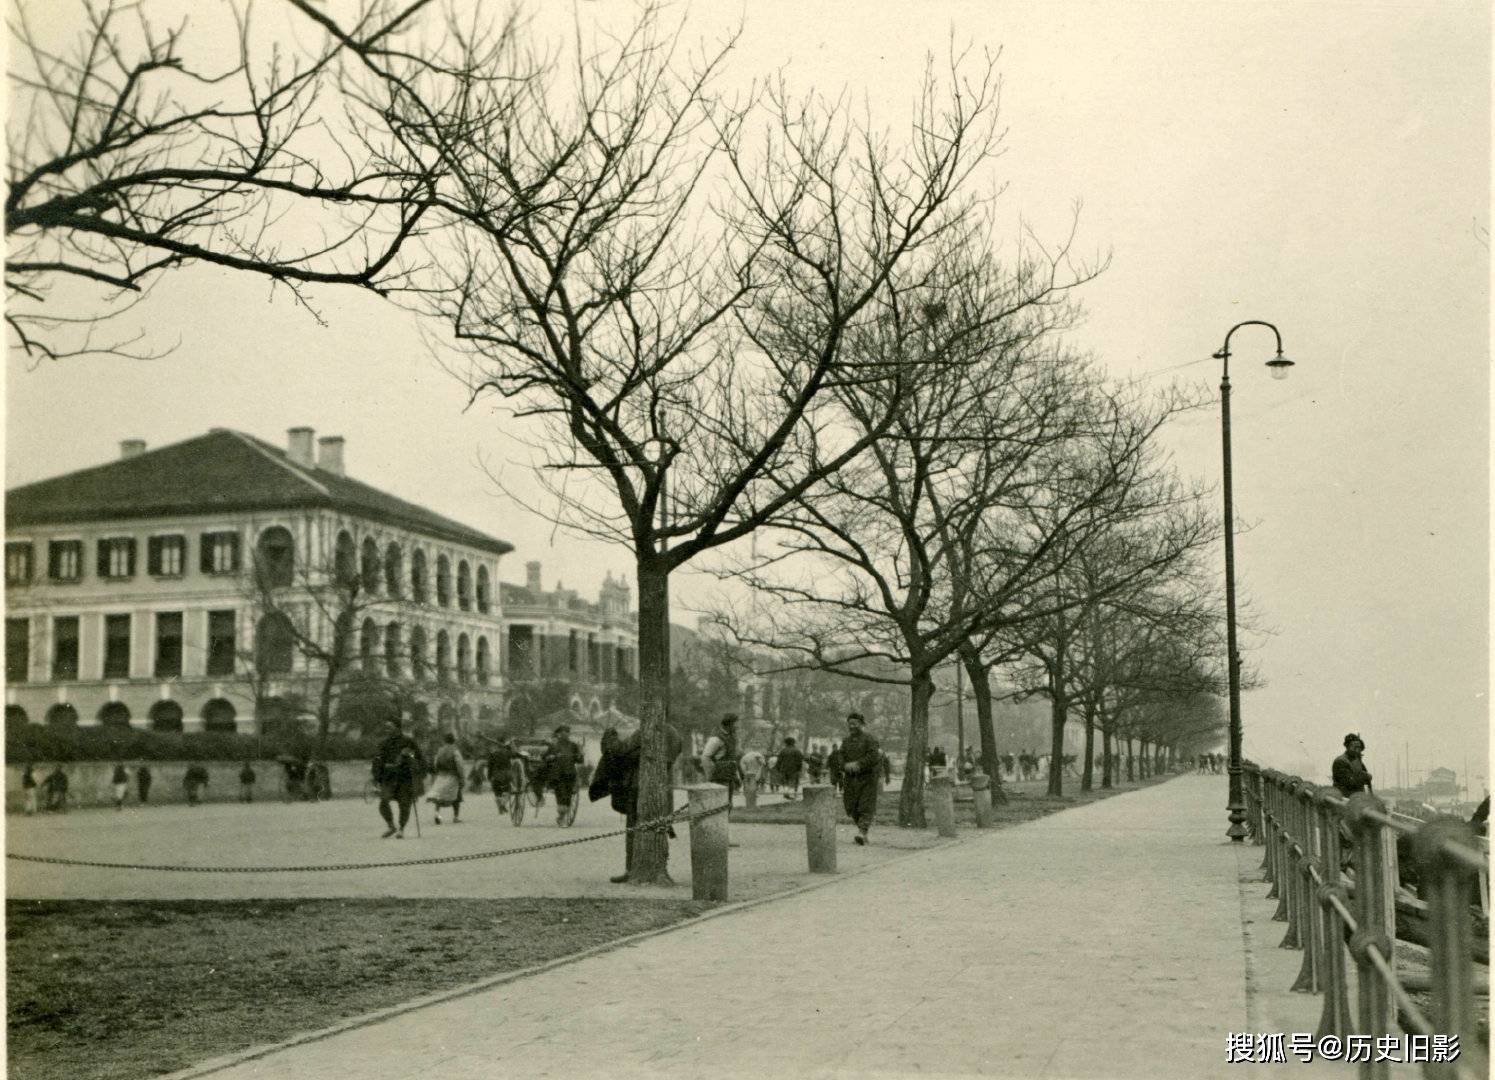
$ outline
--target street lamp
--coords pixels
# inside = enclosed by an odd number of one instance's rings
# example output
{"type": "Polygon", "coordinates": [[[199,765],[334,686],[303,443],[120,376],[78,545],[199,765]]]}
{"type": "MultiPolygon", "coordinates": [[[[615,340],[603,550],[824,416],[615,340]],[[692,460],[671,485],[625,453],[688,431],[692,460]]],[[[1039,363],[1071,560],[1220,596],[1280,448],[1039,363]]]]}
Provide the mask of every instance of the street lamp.
{"type": "Polygon", "coordinates": [[[1237,644],[1233,533],[1234,529],[1230,421],[1229,343],[1234,333],[1245,326],[1263,326],[1271,329],[1276,339],[1276,357],[1266,363],[1274,379],[1285,379],[1294,362],[1283,355],[1281,334],[1272,323],[1249,319],[1230,328],[1221,349],[1212,356],[1222,360],[1221,407],[1222,426],[1226,588],[1229,707],[1228,812],[1230,824],[1227,833],[1232,842],[1243,842],[1247,834],[1245,826],[1246,812],[1242,786],[1242,725],[1240,705],[1240,659],[1237,644]]]}

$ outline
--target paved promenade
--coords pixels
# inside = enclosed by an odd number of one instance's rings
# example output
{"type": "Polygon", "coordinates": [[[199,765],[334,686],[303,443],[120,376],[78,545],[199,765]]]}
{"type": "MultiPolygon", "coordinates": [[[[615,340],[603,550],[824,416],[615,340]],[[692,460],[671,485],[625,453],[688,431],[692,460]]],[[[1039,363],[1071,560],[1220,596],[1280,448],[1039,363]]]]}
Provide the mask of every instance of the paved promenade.
{"type": "MultiPolygon", "coordinates": [[[[531,976],[214,1072],[219,1080],[294,1080],[528,1077],[830,1077],[911,1075],[1122,1078],[1248,1076],[1256,1066],[1225,1064],[1226,1032],[1312,1030],[1319,999],[1285,993],[1300,954],[1276,949],[1278,925],[1261,927],[1272,911],[1254,880],[1261,850],[1223,841],[1224,777],[1188,777],[888,862],[816,889],[732,912],[531,976]],[[1258,956],[1248,957],[1255,924],[1258,956]]],[[[1272,1070],[1302,1077],[1305,1068],[1292,1060],[1272,1070]]]]}

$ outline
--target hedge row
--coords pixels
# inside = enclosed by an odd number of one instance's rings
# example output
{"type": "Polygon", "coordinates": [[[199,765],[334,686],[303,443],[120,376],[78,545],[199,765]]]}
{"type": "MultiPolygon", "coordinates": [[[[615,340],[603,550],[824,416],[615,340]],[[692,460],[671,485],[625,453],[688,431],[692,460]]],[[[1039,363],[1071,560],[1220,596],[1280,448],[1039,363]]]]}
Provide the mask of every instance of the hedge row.
{"type": "MultiPolygon", "coordinates": [[[[136,728],[100,727],[62,728],[28,724],[7,727],[5,753],[8,762],[148,760],[195,761],[267,760],[282,754],[311,757],[315,750],[315,737],[304,732],[261,736],[218,732],[162,732],[136,728]]],[[[337,735],[330,736],[322,757],[327,760],[357,760],[371,757],[375,742],[337,735]]]]}

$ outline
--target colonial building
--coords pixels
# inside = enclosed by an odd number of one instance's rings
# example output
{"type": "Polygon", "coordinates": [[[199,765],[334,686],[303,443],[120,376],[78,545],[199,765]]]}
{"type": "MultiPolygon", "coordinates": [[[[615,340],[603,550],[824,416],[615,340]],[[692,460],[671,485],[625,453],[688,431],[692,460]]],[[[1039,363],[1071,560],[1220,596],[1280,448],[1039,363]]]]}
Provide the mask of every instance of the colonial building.
{"type": "Polygon", "coordinates": [[[502,706],[502,619],[497,581],[500,560],[513,546],[346,476],[343,439],[293,427],[284,449],[226,428],[149,452],[137,439],[122,443],[120,460],[10,490],[6,508],[6,723],[134,725],[163,730],[259,731],[262,722],[307,715],[327,686],[327,655],[337,638],[347,643],[344,686],[357,676],[400,686],[408,698],[448,723],[498,716],[502,706]]]}
{"type": "Polygon", "coordinates": [[[505,671],[511,686],[527,681],[558,681],[570,685],[570,708],[578,717],[599,717],[609,709],[618,683],[637,678],[637,614],[632,610],[628,583],[608,575],[595,602],[587,601],[558,581],[554,589],[544,590],[541,579],[542,563],[527,561],[525,585],[501,583],[500,594],[506,644],[505,671]]]}

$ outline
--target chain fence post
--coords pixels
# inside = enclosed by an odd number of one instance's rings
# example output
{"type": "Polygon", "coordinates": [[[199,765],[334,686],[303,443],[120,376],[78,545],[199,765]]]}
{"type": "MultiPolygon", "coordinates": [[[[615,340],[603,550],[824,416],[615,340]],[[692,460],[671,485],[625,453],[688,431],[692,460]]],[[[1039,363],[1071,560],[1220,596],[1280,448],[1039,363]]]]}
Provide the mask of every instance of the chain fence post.
{"type": "Polygon", "coordinates": [[[991,783],[990,778],[983,772],[975,771],[970,778],[976,824],[978,828],[989,828],[993,823],[991,783]]]}
{"type": "Polygon", "coordinates": [[[692,897],[700,901],[726,901],[728,897],[728,814],[722,811],[727,805],[728,789],[724,784],[702,783],[687,786],[689,800],[692,897]]]}
{"type": "Polygon", "coordinates": [[[837,805],[834,788],[827,784],[808,784],[802,788],[805,816],[808,868],[811,873],[837,873],[837,805]]]}
{"type": "Polygon", "coordinates": [[[954,781],[947,773],[929,779],[927,786],[931,799],[934,819],[938,835],[944,838],[952,838],[957,836],[954,812],[954,781]]]}

